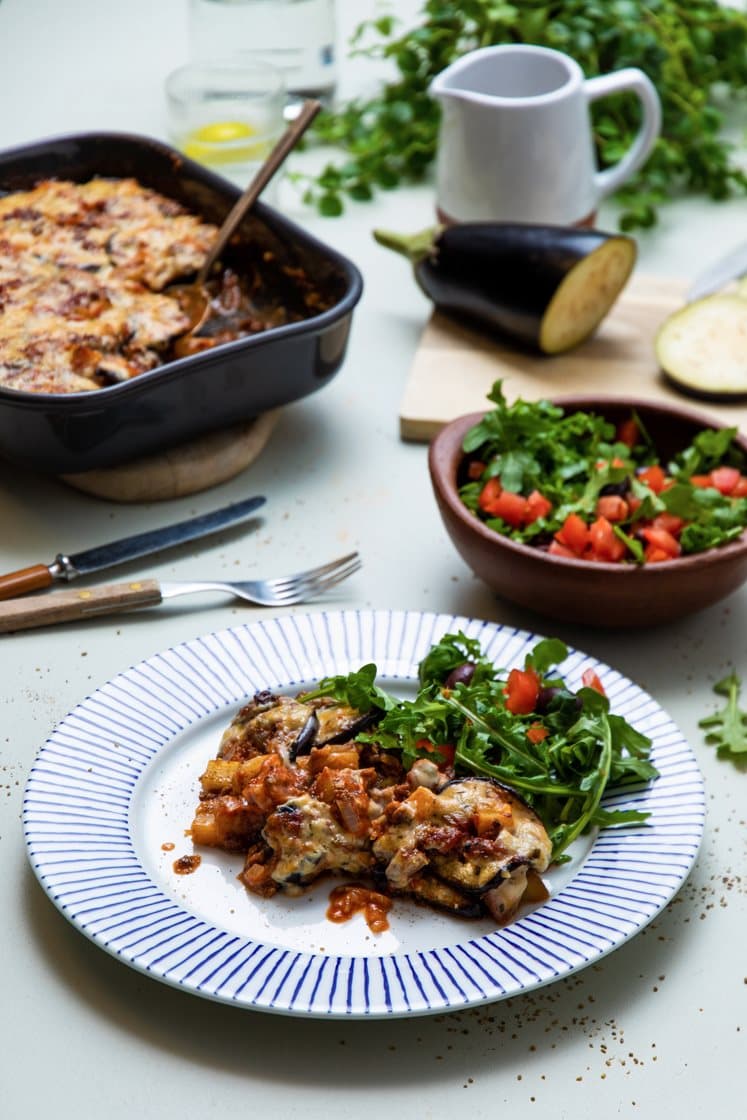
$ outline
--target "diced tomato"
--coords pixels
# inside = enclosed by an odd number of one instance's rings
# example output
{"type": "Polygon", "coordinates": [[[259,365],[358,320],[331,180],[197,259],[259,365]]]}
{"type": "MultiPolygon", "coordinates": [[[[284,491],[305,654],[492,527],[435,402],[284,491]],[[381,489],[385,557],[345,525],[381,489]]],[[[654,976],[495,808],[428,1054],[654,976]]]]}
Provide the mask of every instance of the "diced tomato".
{"type": "Polygon", "coordinates": [[[712,483],[710,474],[706,475],[694,475],[690,477],[690,483],[693,487],[700,488],[712,488],[712,483]]]}
{"type": "Polygon", "coordinates": [[[663,529],[675,537],[678,537],[686,523],[683,519],[671,513],[664,512],[659,514],[658,513],[651,523],[652,528],[663,529]]]}
{"type": "Polygon", "coordinates": [[[531,670],[512,669],[509,674],[505,690],[507,710],[513,714],[528,714],[534,711],[539,694],[540,687],[538,674],[531,670]]]}
{"type": "Polygon", "coordinates": [[[456,750],[454,746],[450,744],[441,744],[435,745],[427,739],[423,738],[416,741],[415,746],[419,749],[429,754],[437,756],[437,766],[453,766],[456,750]]]}
{"type": "Polygon", "coordinates": [[[639,480],[647,486],[655,493],[659,493],[666,488],[668,480],[662,467],[658,465],[652,465],[641,472],[638,476],[639,480]]]}
{"type": "Polygon", "coordinates": [[[539,519],[547,516],[552,510],[552,503],[537,490],[533,490],[526,500],[525,519],[525,523],[529,524],[539,519]]]}
{"type": "Polygon", "coordinates": [[[631,417],[619,425],[616,434],[617,441],[624,444],[629,448],[633,448],[638,441],[639,433],[638,426],[635,420],[631,417]]]}
{"type": "Polygon", "coordinates": [[[732,491],[730,496],[738,498],[747,497],[747,476],[741,475],[739,481],[732,491]]]}
{"type": "Polygon", "coordinates": [[[496,500],[500,495],[502,488],[499,477],[493,477],[486,482],[481,491],[478,500],[478,504],[481,510],[489,515],[493,515],[493,506],[496,500]]]}
{"type": "Polygon", "coordinates": [[[548,550],[549,554],[566,558],[578,559],[579,555],[559,542],[557,539],[553,539],[550,544],[548,550]]]}
{"type": "Polygon", "coordinates": [[[680,555],[681,551],[681,546],[675,537],[669,532],[663,528],[656,527],[653,525],[641,528],[640,532],[649,545],[658,550],[665,552],[669,558],[674,558],[680,555]]]}
{"type": "Polygon", "coordinates": [[[627,501],[630,514],[634,515],[643,503],[643,499],[629,494],[627,501]]]}
{"type": "Polygon", "coordinates": [[[628,465],[625,460],[616,455],[611,461],[603,460],[598,460],[595,465],[597,469],[601,470],[607,467],[608,465],[617,468],[624,467],[628,465]]]}
{"type": "Polygon", "coordinates": [[[490,514],[501,519],[513,528],[519,528],[525,523],[526,505],[526,500],[522,495],[503,489],[496,499],[491,503],[490,514]]]}
{"type": "Polygon", "coordinates": [[[598,517],[590,527],[589,532],[591,555],[593,559],[605,562],[617,562],[621,560],[626,550],[625,544],[615,534],[611,524],[605,517],[598,517]]]}
{"type": "Polygon", "coordinates": [[[606,693],[603,685],[599,677],[594,669],[588,667],[582,674],[582,682],[583,686],[594,690],[604,696],[606,693]]]}
{"type": "Polygon", "coordinates": [[[467,475],[470,480],[477,480],[481,478],[487,465],[479,460],[474,460],[469,463],[467,470],[467,475]]]}
{"type": "Polygon", "coordinates": [[[577,556],[581,556],[589,543],[589,528],[578,514],[571,513],[566,518],[560,530],[555,533],[555,540],[577,556]]]}
{"type": "Polygon", "coordinates": [[[526,734],[528,739],[533,743],[539,743],[549,736],[549,730],[541,724],[537,723],[538,724],[532,724],[527,730],[526,734]]]}
{"type": "Polygon", "coordinates": [[[740,473],[737,468],[726,466],[715,468],[711,473],[711,477],[712,485],[721,493],[725,495],[731,495],[740,481],[740,473]]]}
{"type": "Polygon", "coordinates": [[[629,507],[627,501],[622,497],[618,495],[603,495],[598,498],[596,508],[596,512],[598,516],[606,518],[609,522],[618,522],[623,521],[629,516],[629,507]]]}
{"type": "Polygon", "coordinates": [[[648,544],[644,551],[644,560],[648,564],[671,560],[673,558],[669,553],[654,545],[648,544]]]}

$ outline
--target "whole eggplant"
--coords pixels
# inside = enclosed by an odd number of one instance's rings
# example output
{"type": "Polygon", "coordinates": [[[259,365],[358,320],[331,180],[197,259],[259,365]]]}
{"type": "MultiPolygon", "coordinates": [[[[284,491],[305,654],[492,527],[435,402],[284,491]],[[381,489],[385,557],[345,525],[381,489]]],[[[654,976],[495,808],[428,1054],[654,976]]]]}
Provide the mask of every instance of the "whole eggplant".
{"type": "Polygon", "coordinates": [[[417,282],[438,309],[457,320],[487,328],[547,354],[559,353],[579,344],[593,332],[611,308],[632,273],[637,253],[634,239],[588,228],[511,223],[478,222],[436,227],[411,236],[375,229],[374,236],[379,243],[402,253],[412,261],[417,282]]]}

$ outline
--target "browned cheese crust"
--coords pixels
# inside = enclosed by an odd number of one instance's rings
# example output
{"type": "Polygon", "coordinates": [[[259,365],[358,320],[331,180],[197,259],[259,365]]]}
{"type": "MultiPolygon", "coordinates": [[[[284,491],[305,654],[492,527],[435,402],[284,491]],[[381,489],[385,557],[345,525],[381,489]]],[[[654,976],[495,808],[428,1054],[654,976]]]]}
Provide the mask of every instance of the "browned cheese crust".
{"type": "Polygon", "coordinates": [[[0,385],[25,391],[63,393],[94,390],[114,381],[126,380],[161,364],[166,347],[190,325],[177,300],[162,292],[169,284],[197,272],[216,234],[216,227],[187,212],[180,204],[130,179],[98,179],[81,184],[60,180],[45,180],[29,190],[0,196],[0,385]]]}

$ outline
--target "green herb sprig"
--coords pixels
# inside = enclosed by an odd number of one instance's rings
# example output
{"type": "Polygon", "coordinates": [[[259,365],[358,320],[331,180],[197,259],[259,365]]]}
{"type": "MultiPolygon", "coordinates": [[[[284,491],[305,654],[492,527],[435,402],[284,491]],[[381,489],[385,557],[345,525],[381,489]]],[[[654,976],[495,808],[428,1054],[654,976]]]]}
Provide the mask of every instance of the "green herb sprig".
{"type": "MultiPolygon", "coordinates": [[[[617,195],[622,207],[619,226],[627,231],[654,225],[660,205],[685,190],[720,199],[747,191],[747,176],[734,160],[732,146],[722,137],[723,103],[744,105],[747,88],[747,13],[711,0],[555,0],[523,0],[522,4],[491,0],[424,0],[416,27],[404,30],[395,16],[385,16],[360,24],[351,43],[352,54],[387,60],[396,73],[373,97],[356,99],[318,117],[313,128],[320,141],[341,147],[346,153],[344,161],[328,164],[304,194],[324,215],[339,215],[346,199],[368,200],[375,191],[422,179],[435,157],[440,110],[426,90],[434,77],[465,52],[490,44],[531,43],[558,49],[576,58],[587,78],[631,65],[642,68],[655,83],[663,106],[663,132],[645,166],[617,195]]],[[[632,142],[640,122],[638,102],[625,93],[592,105],[597,160],[602,168],[617,162],[632,142]]]]}
{"type": "Polygon", "coordinates": [[[700,721],[699,726],[706,731],[705,741],[715,747],[720,756],[747,766],[747,711],[741,709],[739,705],[741,682],[736,673],[733,672],[713,686],[713,691],[718,695],[726,698],[726,704],[716,712],[700,721]]]}

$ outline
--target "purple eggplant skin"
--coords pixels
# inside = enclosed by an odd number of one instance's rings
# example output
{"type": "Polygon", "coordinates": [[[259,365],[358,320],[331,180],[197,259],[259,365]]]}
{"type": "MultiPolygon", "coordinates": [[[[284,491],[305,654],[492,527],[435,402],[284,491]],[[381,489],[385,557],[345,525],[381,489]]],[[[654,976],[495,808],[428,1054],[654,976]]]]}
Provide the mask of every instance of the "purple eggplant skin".
{"type": "Polygon", "coordinates": [[[472,222],[434,229],[408,238],[378,230],[373,234],[380,243],[403,253],[412,261],[417,283],[438,310],[463,323],[475,325],[547,354],[569,349],[591,334],[617,298],[632,271],[636,256],[636,245],[631,237],[586,228],[509,223],[472,222]],[[574,284],[570,299],[556,300],[562,283],[567,290],[570,276],[581,266],[586,270],[574,284]],[[548,322],[550,316],[562,317],[562,324],[548,322]],[[563,332],[561,340],[555,342],[559,325],[563,332]]]}

